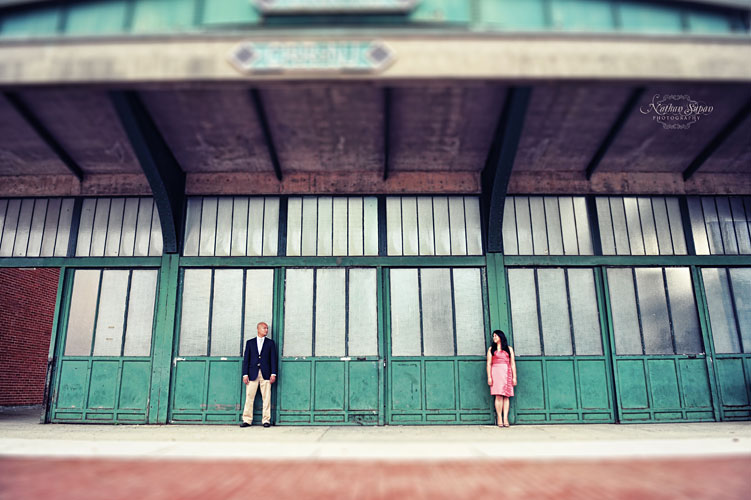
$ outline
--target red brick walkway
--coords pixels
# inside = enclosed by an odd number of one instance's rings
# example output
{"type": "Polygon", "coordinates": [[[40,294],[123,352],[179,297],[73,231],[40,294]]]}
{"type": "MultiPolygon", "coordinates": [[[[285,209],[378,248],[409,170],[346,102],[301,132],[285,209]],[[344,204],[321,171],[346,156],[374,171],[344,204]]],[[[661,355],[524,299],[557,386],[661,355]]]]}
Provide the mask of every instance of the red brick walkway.
{"type": "Polygon", "coordinates": [[[547,498],[556,500],[573,499],[720,499],[751,498],[751,458],[604,461],[590,462],[577,461],[531,462],[469,461],[426,463],[299,461],[269,462],[260,468],[258,462],[234,461],[75,459],[0,458],[0,498],[17,500],[28,499],[121,499],[137,500],[160,499],[256,499],[271,500],[280,498],[341,499],[463,499],[547,498]]]}

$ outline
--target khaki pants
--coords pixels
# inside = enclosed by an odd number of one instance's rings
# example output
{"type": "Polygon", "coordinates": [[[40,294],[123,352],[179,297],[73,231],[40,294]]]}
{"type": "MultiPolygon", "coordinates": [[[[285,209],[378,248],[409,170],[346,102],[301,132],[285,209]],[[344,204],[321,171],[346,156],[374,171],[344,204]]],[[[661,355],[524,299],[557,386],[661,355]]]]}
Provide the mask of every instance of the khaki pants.
{"type": "Polygon", "coordinates": [[[271,419],[271,382],[263,378],[259,368],[258,374],[255,380],[250,380],[246,388],[246,399],[242,419],[245,423],[252,424],[253,418],[253,410],[254,402],[257,390],[260,384],[262,403],[263,401],[262,423],[270,423],[271,419]]]}

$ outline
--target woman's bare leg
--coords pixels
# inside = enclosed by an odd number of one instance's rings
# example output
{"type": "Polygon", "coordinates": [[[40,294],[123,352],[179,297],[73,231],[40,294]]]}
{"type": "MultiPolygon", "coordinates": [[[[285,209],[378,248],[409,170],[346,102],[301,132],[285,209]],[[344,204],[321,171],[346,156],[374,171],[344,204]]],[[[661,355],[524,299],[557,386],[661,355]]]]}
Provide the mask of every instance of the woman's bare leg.
{"type": "Polygon", "coordinates": [[[508,397],[503,397],[503,421],[505,426],[509,426],[510,425],[508,417],[510,405],[510,398],[508,397]]]}
{"type": "Polygon", "coordinates": [[[495,396],[495,403],[494,401],[497,417],[497,422],[496,422],[498,426],[502,426],[503,424],[502,414],[503,410],[503,396],[495,396]]]}

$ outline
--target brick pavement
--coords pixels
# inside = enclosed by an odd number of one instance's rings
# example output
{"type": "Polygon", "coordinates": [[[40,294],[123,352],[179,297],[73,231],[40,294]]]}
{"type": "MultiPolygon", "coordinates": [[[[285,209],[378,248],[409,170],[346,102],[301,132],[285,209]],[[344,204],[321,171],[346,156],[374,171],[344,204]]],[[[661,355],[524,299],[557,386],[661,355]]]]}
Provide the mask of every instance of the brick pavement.
{"type": "Polygon", "coordinates": [[[271,461],[259,468],[258,462],[246,460],[138,460],[104,459],[0,458],[0,498],[17,500],[32,499],[134,499],[138,500],[165,499],[353,499],[364,500],[409,498],[414,500],[523,498],[640,500],[645,499],[746,499],[751,486],[751,457],[738,458],[668,459],[600,461],[565,460],[555,461],[475,461],[469,460],[436,462],[328,461],[271,461]]]}

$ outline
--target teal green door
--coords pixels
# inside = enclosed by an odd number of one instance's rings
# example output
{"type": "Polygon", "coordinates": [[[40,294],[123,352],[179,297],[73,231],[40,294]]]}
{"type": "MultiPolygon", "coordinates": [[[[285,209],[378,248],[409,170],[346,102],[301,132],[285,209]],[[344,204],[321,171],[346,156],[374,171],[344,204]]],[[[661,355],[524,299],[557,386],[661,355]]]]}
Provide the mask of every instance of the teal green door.
{"type": "Polygon", "coordinates": [[[702,268],[701,275],[704,295],[706,299],[709,328],[711,333],[714,368],[717,379],[721,418],[725,420],[749,420],[751,416],[751,268],[702,268]]]}
{"type": "MultiPolygon", "coordinates": [[[[202,268],[186,268],[181,272],[177,335],[173,355],[169,421],[175,423],[206,423],[227,424],[240,423],[245,401],[245,387],[242,383],[242,360],[245,341],[257,336],[256,326],[260,321],[269,324],[269,337],[278,342],[278,321],[274,315],[276,271],[272,269],[202,268]]],[[[259,390],[254,405],[254,421],[261,421],[261,398],[259,390]]],[[[276,416],[275,391],[272,387],[272,419],[276,416]]]]}
{"type": "Polygon", "coordinates": [[[279,424],[369,425],[383,424],[383,380],[384,368],[380,313],[381,268],[287,268],[285,274],[279,398],[279,424]]]}
{"type": "Polygon", "coordinates": [[[132,270],[98,269],[68,269],[65,274],[65,297],[63,302],[52,394],[49,412],[51,422],[128,423],[146,423],[148,419],[152,366],[152,336],[158,271],[147,269],[132,270]]]}
{"type": "Polygon", "coordinates": [[[600,298],[602,287],[597,270],[589,267],[575,268],[507,268],[513,340],[516,357],[518,383],[512,403],[512,413],[517,423],[540,423],[615,422],[615,410],[610,358],[603,309],[600,298]]]}
{"type": "Polygon", "coordinates": [[[486,347],[487,303],[483,283],[486,276],[481,268],[393,268],[389,269],[384,289],[388,292],[388,310],[386,316],[388,336],[387,349],[386,420],[388,424],[485,424],[493,422],[492,403],[487,384],[485,351],[486,347]]]}
{"type": "Polygon", "coordinates": [[[715,419],[708,360],[696,305],[694,282],[690,268],[686,267],[654,268],[608,268],[606,272],[612,337],[613,359],[619,417],[621,422],[688,421],[710,421],[715,419]]]}

